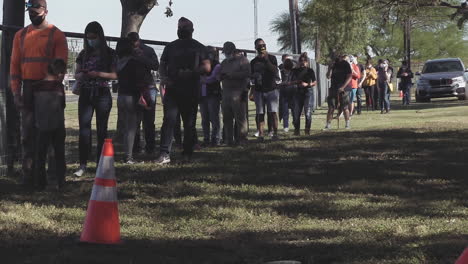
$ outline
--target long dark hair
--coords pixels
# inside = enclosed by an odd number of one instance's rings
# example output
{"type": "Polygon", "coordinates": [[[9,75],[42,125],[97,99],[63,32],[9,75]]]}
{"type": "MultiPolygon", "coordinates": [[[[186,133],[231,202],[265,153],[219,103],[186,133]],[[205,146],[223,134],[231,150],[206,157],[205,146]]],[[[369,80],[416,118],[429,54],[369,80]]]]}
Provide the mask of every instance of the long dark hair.
{"type": "Polygon", "coordinates": [[[94,48],[89,45],[87,35],[89,33],[93,33],[97,35],[99,40],[99,47],[96,49],[99,49],[99,53],[102,59],[103,64],[110,72],[113,59],[111,54],[110,49],[107,44],[102,26],[98,22],[94,21],[88,24],[85,29],[84,43],[84,47],[85,55],[84,57],[86,61],[94,50],[94,48]]]}

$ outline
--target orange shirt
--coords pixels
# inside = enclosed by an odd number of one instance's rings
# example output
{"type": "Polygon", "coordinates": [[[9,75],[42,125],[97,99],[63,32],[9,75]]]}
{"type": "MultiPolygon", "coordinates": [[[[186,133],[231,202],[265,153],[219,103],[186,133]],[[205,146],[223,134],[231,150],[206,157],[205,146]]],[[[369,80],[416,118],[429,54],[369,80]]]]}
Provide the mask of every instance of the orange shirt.
{"type": "Polygon", "coordinates": [[[68,48],[66,38],[63,32],[51,24],[50,23],[46,29],[40,30],[35,29],[31,26],[26,27],[16,33],[13,44],[13,48],[11,60],[10,70],[11,88],[13,93],[19,93],[21,90],[21,84],[22,80],[40,80],[44,79],[47,73],[47,65],[54,59],[63,59],[67,64],[68,54],[68,48]]]}
{"type": "Polygon", "coordinates": [[[358,82],[361,77],[361,73],[359,68],[358,65],[354,64],[352,64],[352,67],[355,73],[352,74],[351,87],[351,88],[355,89],[359,88],[359,84],[358,82]]]}

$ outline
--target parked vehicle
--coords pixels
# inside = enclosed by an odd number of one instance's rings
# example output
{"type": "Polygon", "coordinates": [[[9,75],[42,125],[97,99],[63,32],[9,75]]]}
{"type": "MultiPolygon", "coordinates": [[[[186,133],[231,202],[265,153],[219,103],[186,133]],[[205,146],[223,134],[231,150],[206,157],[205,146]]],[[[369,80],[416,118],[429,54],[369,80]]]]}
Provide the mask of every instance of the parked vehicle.
{"type": "Polygon", "coordinates": [[[456,97],[460,100],[466,100],[466,93],[468,77],[468,69],[466,69],[460,58],[448,58],[444,59],[428,60],[424,66],[422,72],[417,72],[416,75],[420,77],[417,83],[417,88],[415,93],[416,101],[419,102],[429,102],[433,98],[456,97]]]}

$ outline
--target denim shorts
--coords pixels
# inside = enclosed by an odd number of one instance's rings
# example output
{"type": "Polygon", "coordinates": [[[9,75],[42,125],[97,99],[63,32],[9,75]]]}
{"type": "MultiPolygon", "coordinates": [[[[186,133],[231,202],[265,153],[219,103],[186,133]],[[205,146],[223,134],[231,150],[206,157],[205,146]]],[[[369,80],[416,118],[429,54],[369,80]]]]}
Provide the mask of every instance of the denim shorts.
{"type": "Polygon", "coordinates": [[[268,92],[261,92],[255,91],[254,94],[254,99],[256,106],[256,114],[264,114],[264,106],[266,105],[268,114],[269,113],[278,113],[279,107],[279,90],[275,89],[275,90],[268,92]]]}
{"type": "Polygon", "coordinates": [[[350,98],[350,102],[351,104],[355,101],[357,90],[358,89],[352,89],[350,92],[349,96],[350,98]]]}

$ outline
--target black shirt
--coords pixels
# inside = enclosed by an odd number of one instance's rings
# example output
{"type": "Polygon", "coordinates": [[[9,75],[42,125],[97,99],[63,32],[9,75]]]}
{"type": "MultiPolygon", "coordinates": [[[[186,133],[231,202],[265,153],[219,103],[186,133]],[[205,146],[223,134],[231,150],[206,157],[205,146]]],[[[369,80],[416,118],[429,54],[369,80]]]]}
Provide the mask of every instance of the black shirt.
{"type": "Polygon", "coordinates": [[[410,68],[405,67],[401,67],[398,72],[397,74],[397,78],[400,78],[402,83],[412,83],[412,78],[414,77],[413,73],[410,68]],[[402,76],[403,73],[407,73],[409,75],[407,76],[402,76]]]}
{"type": "Polygon", "coordinates": [[[205,46],[193,39],[178,39],[168,44],[165,48],[161,57],[161,74],[168,78],[172,85],[168,87],[166,93],[169,94],[173,94],[179,96],[195,97],[199,95],[199,89],[200,75],[198,68],[202,61],[208,58],[208,54],[205,46]]]}
{"type": "Polygon", "coordinates": [[[122,68],[117,71],[118,80],[119,84],[118,95],[130,96],[139,97],[141,92],[147,87],[145,77],[147,70],[145,65],[134,58],[129,58],[125,65],[121,66],[121,61],[120,59],[118,67],[122,68]]]}
{"type": "MultiPolygon", "coordinates": [[[[294,69],[294,80],[300,81],[303,82],[310,84],[311,82],[315,82],[316,80],[315,71],[314,73],[313,69],[306,67],[302,68],[298,68],[294,69]]],[[[298,89],[299,91],[308,89],[311,86],[306,87],[302,87],[299,83],[298,89]]]]}
{"type": "Polygon", "coordinates": [[[345,82],[347,79],[348,75],[352,74],[352,72],[351,67],[349,63],[343,60],[343,61],[336,62],[333,66],[331,78],[331,85],[330,90],[336,91],[341,87],[342,87],[345,82]]]}
{"type": "Polygon", "coordinates": [[[276,89],[277,87],[276,80],[279,79],[278,66],[276,57],[272,55],[268,55],[268,59],[259,57],[254,58],[251,62],[251,66],[254,84],[255,84],[255,90],[262,92],[268,92],[276,89]]]}

